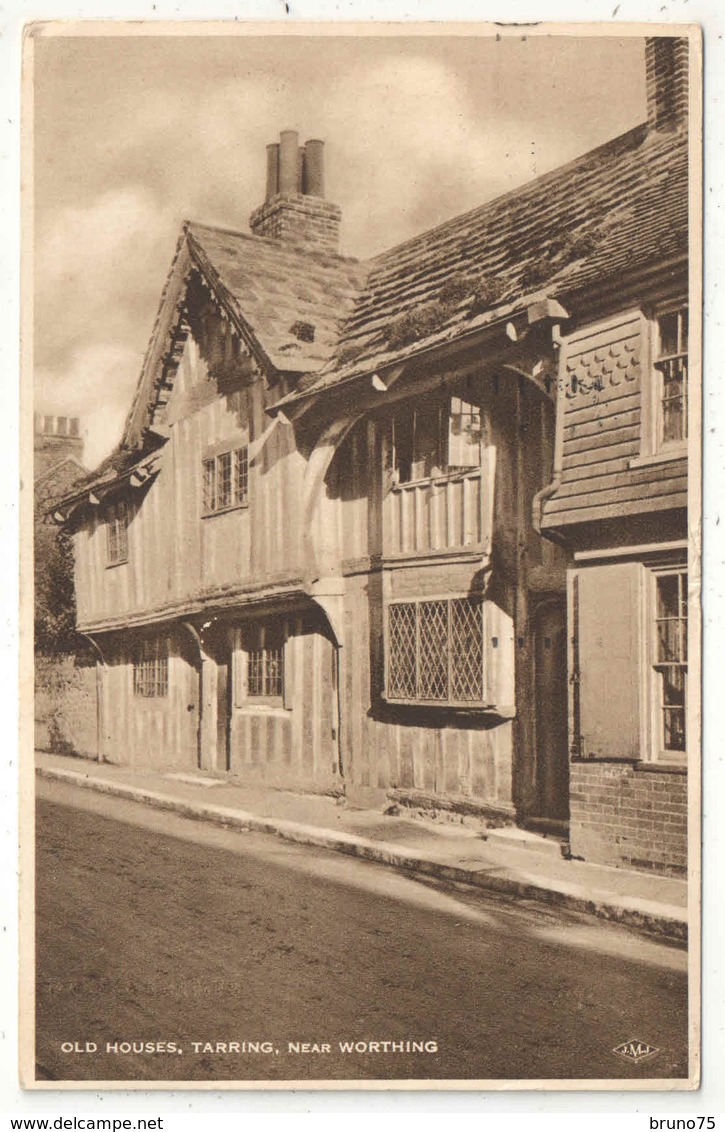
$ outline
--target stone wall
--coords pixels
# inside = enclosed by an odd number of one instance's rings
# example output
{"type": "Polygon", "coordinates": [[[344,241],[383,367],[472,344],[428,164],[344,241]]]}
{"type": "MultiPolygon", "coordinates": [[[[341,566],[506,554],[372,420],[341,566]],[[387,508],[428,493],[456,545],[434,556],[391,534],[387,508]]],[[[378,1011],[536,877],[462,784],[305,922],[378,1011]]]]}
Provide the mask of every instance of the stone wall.
{"type": "Polygon", "coordinates": [[[572,854],[588,861],[678,876],[687,872],[687,776],[683,769],[646,764],[583,760],[573,762],[570,769],[570,845],[572,854]]]}
{"type": "Polygon", "coordinates": [[[95,663],[80,660],[71,656],[37,656],[35,666],[35,743],[36,749],[91,758],[97,758],[96,675],[95,663]]]}

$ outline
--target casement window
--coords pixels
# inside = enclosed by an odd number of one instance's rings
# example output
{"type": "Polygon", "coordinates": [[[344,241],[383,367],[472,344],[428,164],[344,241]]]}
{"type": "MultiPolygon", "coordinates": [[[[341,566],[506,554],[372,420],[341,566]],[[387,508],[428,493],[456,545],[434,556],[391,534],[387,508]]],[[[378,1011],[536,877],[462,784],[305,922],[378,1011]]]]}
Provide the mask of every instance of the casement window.
{"type": "Polygon", "coordinates": [[[277,621],[247,626],[238,631],[235,649],[235,704],[240,707],[252,702],[283,706],[285,695],[285,650],[286,628],[283,622],[277,621]]]}
{"type": "Polygon", "coordinates": [[[420,704],[482,705],[484,701],[484,644],[483,601],[477,597],[454,597],[449,598],[396,602],[387,606],[387,664],[386,699],[420,704]]]}
{"type": "Polygon", "coordinates": [[[655,438],[657,450],[665,450],[669,447],[683,444],[687,438],[688,354],[688,309],[684,306],[659,312],[654,321],[653,366],[655,377],[655,438]]]}
{"type": "Polygon", "coordinates": [[[482,426],[480,408],[454,396],[444,398],[425,399],[418,405],[406,408],[395,415],[392,425],[393,462],[396,482],[403,483],[427,479],[448,473],[480,466],[482,426]]]}
{"type": "Polygon", "coordinates": [[[220,452],[210,456],[203,461],[203,508],[206,515],[217,513],[248,505],[249,475],[248,447],[244,445],[232,450],[220,452]]]}
{"type": "Polygon", "coordinates": [[[133,675],[134,695],[143,698],[159,698],[168,696],[168,645],[165,639],[158,638],[145,641],[140,645],[134,660],[133,675]]]}
{"type": "Polygon", "coordinates": [[[112,504],[108,509],[105,520],[106,534],[107,564],[110,566],[128,562],[128,531],[129,519],[128,504],[122,499],[112,504]]]}
{"type": "Polygon", "coordinates": [[[668,761],[679,761],[686,751],[687,723],[687,576],[685,568],[652,571],[651,618],[651,632],[653,736],[653,758],[668,761]]]}

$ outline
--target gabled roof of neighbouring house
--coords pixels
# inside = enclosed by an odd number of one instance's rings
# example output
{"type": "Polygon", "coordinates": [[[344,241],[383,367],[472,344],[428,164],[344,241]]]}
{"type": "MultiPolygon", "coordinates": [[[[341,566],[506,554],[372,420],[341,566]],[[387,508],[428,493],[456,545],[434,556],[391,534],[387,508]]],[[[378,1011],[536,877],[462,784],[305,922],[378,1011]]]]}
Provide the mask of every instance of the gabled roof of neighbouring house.
{"type": "Polygon", "coordinates": [[[590,284],[607,282],[657,261],[664,262],[686,253],[688,213],[688,149],[686,132],[651,131],[644,124],[541,177],[378,256],[370,262],[367,280],[343,329],[334,353],[321,374],[307,375],[282,403],[288,403],[398,362],[423,349],[445,343],[485,325],[529,297],[543,292],[563,300],[590,284]]]}

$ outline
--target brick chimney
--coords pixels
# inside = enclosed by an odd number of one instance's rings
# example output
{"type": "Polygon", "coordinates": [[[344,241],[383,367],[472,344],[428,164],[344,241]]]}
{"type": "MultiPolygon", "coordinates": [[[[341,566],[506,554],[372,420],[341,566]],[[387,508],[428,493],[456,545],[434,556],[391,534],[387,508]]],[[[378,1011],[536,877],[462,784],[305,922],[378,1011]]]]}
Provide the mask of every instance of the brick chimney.
{"type": "Polygon", "coordinates": [[[251,231],[256,235],[279,239],[310,251],[338,252],[341,215],[340,207],[324,200],[324,143],[316,139],[308,140],[303,147],[299,146],[297,132],[290,130],[280,132],[280,142],[267,146],[267,177],[265,202],[253,212],[250,218],[251,231]]]}
{"type": "Polygon", "coordinates": [[[647,105],[647,117],[649,128],[653,130],[672,130],[685,127],[687,123],[688,111],[689,43],[685,37],[646,37],[645,50],[647,105]]]}

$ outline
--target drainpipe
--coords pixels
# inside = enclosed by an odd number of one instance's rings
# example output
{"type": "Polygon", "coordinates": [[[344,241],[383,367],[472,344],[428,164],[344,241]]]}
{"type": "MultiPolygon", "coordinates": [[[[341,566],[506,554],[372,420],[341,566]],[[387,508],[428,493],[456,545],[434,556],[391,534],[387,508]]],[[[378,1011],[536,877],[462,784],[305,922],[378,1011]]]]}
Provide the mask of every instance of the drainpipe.
{"type": "Polygon", "coordinates": [[[341,680],[342,674],[341,655],[342,645],[336,639],[335,644],[335,666],[336,700],[337,705],[336,716],[336,727],[337,747],[338,769],[343,785],[345,785],[345,769],[343,753],[342,726],[342,695],[341,680]]]}

